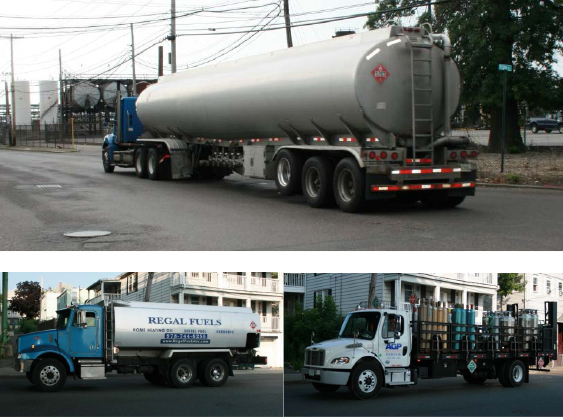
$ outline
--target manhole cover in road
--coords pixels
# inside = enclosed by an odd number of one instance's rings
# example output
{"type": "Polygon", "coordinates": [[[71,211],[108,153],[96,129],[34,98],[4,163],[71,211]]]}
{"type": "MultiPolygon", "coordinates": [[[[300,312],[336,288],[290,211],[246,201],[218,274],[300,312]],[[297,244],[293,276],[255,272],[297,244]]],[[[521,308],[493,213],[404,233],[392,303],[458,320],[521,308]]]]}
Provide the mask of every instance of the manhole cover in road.
{"type": "Polygon", "coordinates": [[[87,238],[105,236],[109,235],[112,233],[109,231],[78,231],[76,232],[70,232],[64,233],[64,236],[70,237],[81,238],[87,238]]]}

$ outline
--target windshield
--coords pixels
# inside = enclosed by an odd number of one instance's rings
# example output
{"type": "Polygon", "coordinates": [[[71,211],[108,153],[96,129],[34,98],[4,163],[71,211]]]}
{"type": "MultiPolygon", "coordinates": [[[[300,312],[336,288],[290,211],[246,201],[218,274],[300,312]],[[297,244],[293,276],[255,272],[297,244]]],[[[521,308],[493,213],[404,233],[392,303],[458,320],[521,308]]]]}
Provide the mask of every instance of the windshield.
{"type": "Polygon", "coordinates": [[[70,315],[70,310],[68,310],[58,314],[58,316],[56,328],[59,329],[65,329],[67,325],[70,315]]]}
{"type": "Polygon", "coordinates": [[[372,340],[375,336],[380,318],[380,312],[356,312],[348,315],[344,323],[340,332],[339,337],[344,338],[354,338],[354,332],[358,331],[358,338],[372,340]]]}

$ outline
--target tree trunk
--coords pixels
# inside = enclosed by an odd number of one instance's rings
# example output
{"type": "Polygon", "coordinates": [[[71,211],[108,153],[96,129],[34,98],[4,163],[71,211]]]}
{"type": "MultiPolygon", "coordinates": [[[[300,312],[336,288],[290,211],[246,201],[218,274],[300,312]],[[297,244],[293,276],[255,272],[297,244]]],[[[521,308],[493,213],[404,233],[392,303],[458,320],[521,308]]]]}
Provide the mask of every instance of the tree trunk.
{"type": "MultiPolygon", "coordinates": [[[[524,146],[518,123],[518,112],[516,100],[511,99],[507,99],[505,121],[505,153],[516,152],[524,150],[524,146]]],[[[496,107],[491,109],[491,122],[489,140],[489,152],[501,153],[502,147],[502,107],[496,107]]]]}
{"type": "Polygon", "coordinates": [[[369,288],[368,301],[368,307],[371,308],[373,304],[373,301],[375,297],[375,292],[376,278],[377,274],[372,272],[371,276],[369,288]]]}

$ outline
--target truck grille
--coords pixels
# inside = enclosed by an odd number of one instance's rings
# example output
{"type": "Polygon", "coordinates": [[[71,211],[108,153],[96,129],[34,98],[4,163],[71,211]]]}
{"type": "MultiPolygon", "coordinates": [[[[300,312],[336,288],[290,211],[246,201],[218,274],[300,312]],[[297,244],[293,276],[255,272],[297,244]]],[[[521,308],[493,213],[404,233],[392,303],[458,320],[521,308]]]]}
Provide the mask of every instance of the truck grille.
{"type": "Polygon", "coordinates": [[[312,366],[324,366],[325,360],[325,350],[308,350],[306,351],[305,360],[305,365],[312,366]]]}

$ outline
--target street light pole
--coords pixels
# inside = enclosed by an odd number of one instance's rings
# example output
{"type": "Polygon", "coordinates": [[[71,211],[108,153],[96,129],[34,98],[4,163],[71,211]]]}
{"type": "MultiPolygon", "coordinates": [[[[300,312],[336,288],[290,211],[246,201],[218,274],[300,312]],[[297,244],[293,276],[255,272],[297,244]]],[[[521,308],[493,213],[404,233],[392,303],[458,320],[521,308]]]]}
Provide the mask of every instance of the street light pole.
{"type": "Polygon", "coordinates": [[[132,67],[133,87],[133,96],[137,96],[137,90],[135,64],[135,57],[134,36],[133,25],[131,22],[131,30],[132,50],[132,67]]]}
{"type": "Polygon", "coordinates": [[[175,0],[171,0],[171,33],[170,37],[171,43],[171,72],[176,74],[176,4],[175,0]]]}

